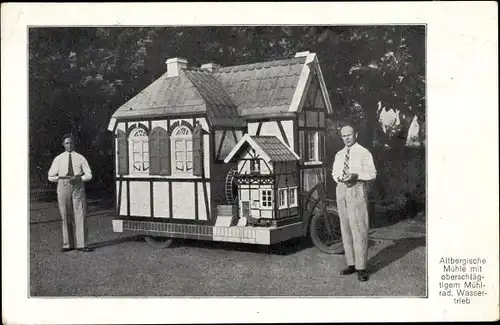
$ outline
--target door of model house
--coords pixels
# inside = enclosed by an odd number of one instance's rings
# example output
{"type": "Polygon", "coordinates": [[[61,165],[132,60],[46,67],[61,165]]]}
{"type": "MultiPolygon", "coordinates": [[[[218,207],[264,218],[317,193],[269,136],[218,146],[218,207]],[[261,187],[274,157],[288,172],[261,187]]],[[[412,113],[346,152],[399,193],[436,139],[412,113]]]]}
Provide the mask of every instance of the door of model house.
{"type": "Polygon", "coordinates": [[[250,215],[250,205],[248,201],[242,201],[242,218],[244,218],[249,219],[250,215]]]}

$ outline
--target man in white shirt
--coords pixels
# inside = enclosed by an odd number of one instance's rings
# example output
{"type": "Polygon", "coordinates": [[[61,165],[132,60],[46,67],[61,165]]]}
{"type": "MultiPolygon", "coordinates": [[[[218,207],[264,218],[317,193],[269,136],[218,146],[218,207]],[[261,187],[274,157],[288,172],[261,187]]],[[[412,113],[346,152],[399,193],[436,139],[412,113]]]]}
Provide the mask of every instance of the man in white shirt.
{"type": "Polygon", "coordinates": [[[357,272],[359,281],[368,281],[368,274],[366,270],[368,246],[369,217],[368,212],[368,195],[369,183],[376,178],[376,171],[371,153],[356,142],[358,135],[354,128],[350,125],[346,125],[341,130],[341,136],[346,146],[336,154],[333,166],[332,176],[337,184],[336,191],[336,198],[340,221],[342,237],[347,263],[347,268],[340,273],[344,275],[352,274],[357,272]]]}
{"type": "Polygon", "coordinates": [[[62,218],[63,240],[62,252],[67,252],[76,249],[80,251],[89,252],[93,250],[86,246],[86,229],[85,225],[86,199],[84,183],[90,181],[92,177],[91,170],[87,161],[83,156],[74,151],[74,139],[72,135],[67,134],[63,136],[63,144],[65,151],[56,157],[53,162],[48,173],[48,178],[50,182],[58,183],[57,190],[57,194],[60,213],[62,218]],[[70,212],[72,208],[72,216],[70,219],[70,212]]]}

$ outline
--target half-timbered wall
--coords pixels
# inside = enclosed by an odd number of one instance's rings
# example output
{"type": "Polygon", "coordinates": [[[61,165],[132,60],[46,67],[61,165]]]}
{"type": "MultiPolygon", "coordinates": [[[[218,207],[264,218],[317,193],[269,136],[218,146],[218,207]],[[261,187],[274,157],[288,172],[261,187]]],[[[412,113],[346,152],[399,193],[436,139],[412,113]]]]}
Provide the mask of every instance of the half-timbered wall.
{"type": "Polygon", "coordinates": [[[298,124],[299,156],[301,157],[300,164],[301,171],[300,175],[301,179],[301,188],[302,192],[308,192],[316,185],[323,181],[325,172],[323,168],[325,159],[326,143],[325,144],[326,134],[325,116],[326,114],[326,106],[317,75],[312,74],[306,96],[301,109],[298,114],[297,122],[298,124]]]}
{"type": "Polygon", "coordinates": [[[227,128],[223,129],[215,129],[214,132],[215,162],[223,162],[231,150],[235,147],[238,142],[243,136],[243,130],[230,129],[227,128]]]}
{"type": "Polygon", "coordinates": [[[253,160],[257,160],[259,172],[256,175],[269,175],[273,172],[271,163],[265,161],[260,157],[256,153],[252,148],[247,147],[241,154],[238,160],[238,173],[241,174],[248,175],[249,178],[245,184],[239,184],[238,189],[240,199],[239,202],[239,211],[240,217],[243,217],[243,202],[248,202],[250,206],[251,216],[254,218],[274,218],[274,202],[275,200],[272,182],[273,182],[272,178],[268,179],[267,184],[263,184],[263,180],[252,180],[251,165],[253,160]],[[262,192],[263,190],[271,192],[271,199],[268,203],[268,206],[263,206],[262,197],[262,192]]]}
{"type": "Polygon", "coordinates": [[[248,123],[248,131],[249,135],[266,136],[276,136],[286,144],[293,150],[295,150],[294,135],[295,130],[294,127],[294,123],[293,119],[275,119],[277,120],[265,121],[256,121],[248,123]]]}
{"type": "Polygon", "coordinates": [[[117,211],[120,216],[128,217],[159,218],[167,220],[209,220],[211,215],[211,186],[210,182],[211,164],[211,129],[205,118],[200,116],[195,118],[183,119],[168,119],[119,122],[116,128],[115,146],[116,150],[115,154],[117,211]],[[190,148],[184,147],[183,161],[188,167],[192,167],[189,172],[177,173],[175,169],[175,142],[169,143],[161,140],[173,141],[170,137],[177,127],[186,127],[190,132],[185,132],[186,142],[194,147],[190,148]],[[145,162],[145,158],[148,154],[150,164],[144,164],[145,168],[140,171],[133,169],[138,160],[139,155],[136,149],[131,148],[130,134],[139,127],[147,133],[139,132],[143,141],[145,134],[152,137],[145,140],[151,142],[147,149],[143,145],[142,162],[145,162]],[[203,129],[197,131],[197,125],[203,129]],[[168,163],[168,172],[164,169],[168,163]],[[153,143],[158,140],[158,147],[153,143]],[[167,153],[166,148],[170,149],[167,153]]]}
{"type": "Polygon", "coordinates": [[[251,165],[253,160],[257,159],[258,167],[260,174],[267,175],[272,173],[272,165],[264,160],[260,157],[258,155],[252,148],[248,147],[242,152],[241,157],[238,161],[238,173],[243,174],[250,174],[251,170],[251,165]]]}
{"type": "Polygon", "coordinates": [[[246,131],[246,128],[214,128],[212,131],[213,144],[211,148],[214,149],[210,152],[211,166],[211,186],[213,214],[216,212],[215,209],[218,205],[227,205],[231,203],[227,201],[226,194],[226,179],[231,170],[237,168],[237,163],[224,163],[224,159],[235,146],[237,142],[241,139],[246,131]]]}
{"type": "Polygon", "coordinates": [[[250,211],[251,217],[258,219],[259,218],[265,218],[270,219],[274,218],[274,205],[275,197],[271,195],[270,207],[262,207],[262,191],[268,191],[273,194],[273,185],[257,184],[245,184],[243,185],[239,185],[239,194],[241,199],[239,201],[239,214],[240,218],[244,218],[243,203],[248,202],[250,206],[250,211]]]}
{"type": "Polygon", "coordinates": [[[287,162],[276,162],[273,164],[276,176],[275,177],[275,185],[274,192],[275,200],[276,218],[284,218],[298,215],[298,209],[300,202],[298,198],[299,194],[298,181],[299,176],[297,172],[297,166],[296,161],[289,161],[287,162]],[[283,192],[285,205],[283,207],[281,204],[280,192],[283,192]],[[295,198],[293,204],[290,204],[290,198],[292,194],[295,198]]]}

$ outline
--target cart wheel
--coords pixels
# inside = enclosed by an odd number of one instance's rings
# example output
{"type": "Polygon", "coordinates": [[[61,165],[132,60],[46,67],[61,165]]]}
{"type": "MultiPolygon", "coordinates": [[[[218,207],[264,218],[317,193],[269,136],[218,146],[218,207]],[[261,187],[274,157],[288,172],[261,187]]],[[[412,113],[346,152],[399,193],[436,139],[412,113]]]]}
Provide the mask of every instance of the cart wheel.
{"type": "Polygon", "coordinates": [[[324,214],[314,214],[311,220],[310,233],[311,239],[315,246],[322,252],[328,254],[341,254],[344,252],[340,228],[340,221],[338,216],[330,213],[326,213],[326,218],[324,214]],[[331,230],[329,233],[326,222],[328,222],[331,230]]]}
{"type": "Polygon", "coordinates": [[[165,248],[169,247],[172,243],[174,238],[164,237],[147,236],[146,235],[145,240],[147,243],[149,245],[154,248],[165,248]]]}

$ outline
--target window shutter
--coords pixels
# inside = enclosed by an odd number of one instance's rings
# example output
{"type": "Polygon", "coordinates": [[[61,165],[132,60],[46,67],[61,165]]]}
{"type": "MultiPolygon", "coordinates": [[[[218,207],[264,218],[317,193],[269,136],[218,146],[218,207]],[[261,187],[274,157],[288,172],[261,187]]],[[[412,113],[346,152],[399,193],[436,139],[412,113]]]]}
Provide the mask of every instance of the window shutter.
{"type": "Polygon", "coordinates": [[[167,132],[164,128],[160,127],[155,127],[150,134],[149,143],[150,167],[150,175],[170,175],[170,140],[169,136],[167,132]]]}
{"type": "Polygon", "coordinates": [[[203,172],[203,135],[202,128],[200,124],[198,124],[195,129],[193,133],[193,175],[196,176],[202,176],[203,172]]]}
{"type": "Polygon", "coordinates": [[[149,139],[149,148],[150,168],[149,173],[152,175],[158,175],[160,171],[160,165],[159,154],[160,153],[159,146],[159,140],[160,140],[158,136],[159,130],[160,129],[156,128],[151,131],[149,139]]]}
{"type": "Polygon", "coordinates": [[[171,175],[171,162],[170,158],[171,154],[170,138],[169,133],[162,129],[163,131],[161,132],[165,131],[159,139],[159,152],[160,170],[159,174],[164,176],[168,176],[171,175]]]}
{"type": "Polygon", "coordinates": [[[118,144],[117,148],[118,152],[117,151],[118,163],[118,174],[121,175],[128,175],[129,173],[129,169],[128,162],[129,164],[128,151],[128,143],[127,139],[126,134],[124,131],[119,129],[117,132],[117,139],[118,144]]]}

